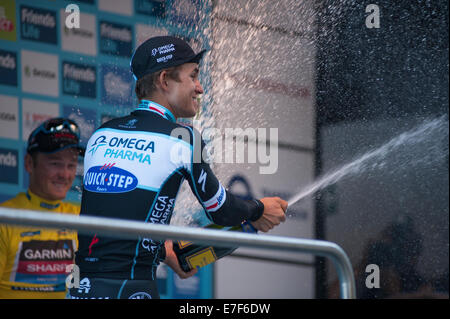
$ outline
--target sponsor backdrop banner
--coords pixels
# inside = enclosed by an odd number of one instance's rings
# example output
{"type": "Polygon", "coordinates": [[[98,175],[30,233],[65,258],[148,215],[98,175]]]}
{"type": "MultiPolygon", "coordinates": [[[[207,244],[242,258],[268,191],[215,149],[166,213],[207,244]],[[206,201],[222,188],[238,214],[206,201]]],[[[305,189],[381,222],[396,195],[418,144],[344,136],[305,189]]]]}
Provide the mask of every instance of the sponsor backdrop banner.
{"type": "MultiPolygon", "coordinates": [[[[208,27],[211,14],[211,0],[72,0],[37,1],[21,0],[0,0],[0,202],[26,190],[29,178],[24,169],[24,160],[27,139],[32,130],[48,118],[59,116],[69,117],[77,122],[81,129],[81,142],[85,144],[93,131],[105,121],[129,113],[137,104],[134,92],[134,81],[129,67],[130,59],[136,47],[151,36],[164,35],[177,35],[189,40],[194,39],[208,49],[209,43],[208,27]],[[78,10],[70,9],[74,4],[78,10]]],[[[169,268],[161,269],[159,281],[162,298],[212,298],[212,267],[203,268],[191,281],[177,281],[169,268]]],[[[74,202],[80,202],[83,170],[83,163],[80,159],[76,179],[67,199],[74,202]]],[[[210,75],[202,71],[205,89],[210,75]]]]}

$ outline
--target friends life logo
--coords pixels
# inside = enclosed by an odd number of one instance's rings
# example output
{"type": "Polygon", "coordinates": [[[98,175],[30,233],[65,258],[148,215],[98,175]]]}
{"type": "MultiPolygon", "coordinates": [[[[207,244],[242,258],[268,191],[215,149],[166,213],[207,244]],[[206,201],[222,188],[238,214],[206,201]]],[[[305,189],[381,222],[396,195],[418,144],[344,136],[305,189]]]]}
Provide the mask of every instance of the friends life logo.
{"type": "Polygon", "coordinates": [[[18,184],[18,150],[0,148],[0,183],[18,184]]]}
{"type": "Polygon", "coordinates": [[[97,95],[96,92],[96,66],[85,65],[64,61],[62,65],[63,93],[68,95],[72,95],[77,96],[86,97],[95,99],[97,95]]]}
{"type": "Polygon", "coordinates": [[[20,26],[21,38],[27,40],[56,45],[57,44],[56,13],[55,11],[41,8],[37,8],[23,5],[20,8],[20,26]]]}
{"type": "Polygon", "coordinates": [[[10,51],[0,50],[0,84],[5,85],[13,86],[17,86],[17,78],[18,80],[17,71],[17,53],[10,51]]]}
{"type": "MultiPolygon", "coordinates": [[[[57,37],[56,22],[57,20],[55,11],[41,8],[37,8],[23,5],[20,8],[20,15],[21,35],[23,39],[57,45],[57,37]]],[[[65,26],[69,29],[80,29],[80,8],[75,4],[70,4],[65,7],[65,12],[68,13],[65,20],[65,26]]]]}
{"type": "Polygon", "coordinates": [[[107,21],[100,21],[100,52],[104,54],[125,57],[130,58],[132,54],[132,47],[133,31],[131,26],[122,24],[114,23],[107,21]]]}

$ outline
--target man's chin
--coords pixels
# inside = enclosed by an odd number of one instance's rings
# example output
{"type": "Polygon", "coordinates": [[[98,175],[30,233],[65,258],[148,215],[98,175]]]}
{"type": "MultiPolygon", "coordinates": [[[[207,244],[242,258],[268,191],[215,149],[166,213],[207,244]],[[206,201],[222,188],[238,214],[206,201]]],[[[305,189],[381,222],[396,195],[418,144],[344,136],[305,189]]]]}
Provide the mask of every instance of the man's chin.
{"type": "Polygon", "coordinates": [[[189,116],[192,117],[196,116],[197,112],[198,114],[199,109],[199,105],[194,105],[192,112],[193,113],[189,116]]]}
{"type": "Polygon", "coordinates": [[[180,117],[184,118],[190,118],[194,117],[197,113],[196,111],[187,111],[183,114],[184,115],[180,117]]]}

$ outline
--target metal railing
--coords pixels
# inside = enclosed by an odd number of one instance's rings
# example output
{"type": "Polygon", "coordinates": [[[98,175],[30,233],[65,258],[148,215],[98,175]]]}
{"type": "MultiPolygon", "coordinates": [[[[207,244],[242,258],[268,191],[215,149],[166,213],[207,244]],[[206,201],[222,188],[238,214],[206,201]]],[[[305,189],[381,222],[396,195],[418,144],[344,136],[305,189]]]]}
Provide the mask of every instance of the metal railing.
{"type": "Polygon", "coordinates": [[[121,238],[134,239],[141,237],[151,238],[157,240],[171,239],[176,240],[186,240],[201,244],[207,244],[225,247],[236,246],[241,246],[257,248],[265,248],[313,254],[331,259],[336,268],[340,284],[341,299],[352,299],[356,298],[355,280],[351,263],[348,257],[341,247],[334,243],[326,241],[267,235],[260,235],[237,232],[227,232],[218,230],[202,229],[191,227],[172,226],[146,223],[128,220],[74,215],[32,211],[0,207],[0,223],[7,224],[37,226],[49,228],[64,228],[77,230],[81,233],[94,234],[121,238]]]}

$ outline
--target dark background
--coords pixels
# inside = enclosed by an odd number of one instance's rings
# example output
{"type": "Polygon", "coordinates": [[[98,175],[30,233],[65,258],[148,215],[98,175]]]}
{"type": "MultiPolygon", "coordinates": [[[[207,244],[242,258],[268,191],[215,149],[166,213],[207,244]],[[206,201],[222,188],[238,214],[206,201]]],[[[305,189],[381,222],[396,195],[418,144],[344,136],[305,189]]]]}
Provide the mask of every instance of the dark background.
{"type": "MultiPolygon", "coordinates": [[[[396,163],[386,167],[391,173],[383,172],[340,182],[316,195],[317,216],[316,233],[318,238],[336,241],[351,257],[357,277],[357,286],[363,284],[357,292],[359,298],[386,298],[404,296],[428,295],[433,297],[448,294],[448,73],[448,2],[443,0],[431,1],[406,0],[386,1],[348,1],[324,0],[318,2],[317,71],[317,175],[321,175],[338,162],[344,163],[363,151],[378,145],[426,120],[444,115],[447,128],[438,146],[445,154],[443,160],[396,171],[396,163]],[[364,286],[364,275],[358,267],[359,263],[378,263],[381,274],[381,289],[368,291],[364,286]],[[365,7],[374,3],[380,7],[380,28],[367,29],[365,7]],[[352,227],[371,235],[371,240],[354,245],[348,245],[348,241],[362,242],[362,238],[352,238],[352,227]],[[368,216],[384,216],[379,229],[370,228],[364,219],[368,216]],[[386,287],[396,282],[399,288],[389,291],[386,287]]],[[[335,276],[322,258],[316,258],[317,271],[316,292],[318,298],[336,297],[335,276]]],[[[421,156],[420,150],[415,149],[417,156],[421,156]]]]}

